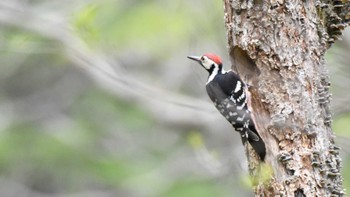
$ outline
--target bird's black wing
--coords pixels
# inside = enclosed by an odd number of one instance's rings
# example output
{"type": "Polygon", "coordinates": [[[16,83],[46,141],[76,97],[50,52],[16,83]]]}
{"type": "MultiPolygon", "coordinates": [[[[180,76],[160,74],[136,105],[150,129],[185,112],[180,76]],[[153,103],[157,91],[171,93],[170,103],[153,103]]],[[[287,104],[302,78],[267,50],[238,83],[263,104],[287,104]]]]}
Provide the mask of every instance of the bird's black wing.
{"type": "MultiPolygon", "coordinates": [[[[207,92],[210,98],[218,110],[230,123],[240,134],[243,145],[248,141],[259,156],[263,161],[266,154],[266,148],[264,143],[261,139],[258,133],[255,128],[255,126],[251,118],[250,113],[247,107],[245,98],[244,101],[237,98],[235,94],[228,95],[224,92],[222,87],[220,87],[219,83],[213,81],[207,84],[206,87],[207,92]]],[[[241,91],[245,91],[244,89],[241,91]]]]}
{"type": "Polygon", "coordinates": [[[250,114],[247,108],[243,103],[246,101],[239,101],[240,105],[237,105],[238,103],[233,97],[232,95],[227,95],[220,86],[219,83],[213,82],[207,84],[206,89],[210,98],[218,110],[241,135],[243,143],[249,139],[249,141],[259,141],[260,138],[256,132],[255,128],[254,130],[249,129],[251,119],[250,114]]]}

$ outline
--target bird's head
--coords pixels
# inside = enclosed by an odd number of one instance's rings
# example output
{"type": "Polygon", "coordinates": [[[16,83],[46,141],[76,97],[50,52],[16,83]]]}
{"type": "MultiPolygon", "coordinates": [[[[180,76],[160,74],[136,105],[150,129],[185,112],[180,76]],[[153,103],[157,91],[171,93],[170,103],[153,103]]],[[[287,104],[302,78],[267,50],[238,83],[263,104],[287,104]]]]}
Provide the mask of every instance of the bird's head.
{"type": "Polygon", "coordinates": [[[222,68],[222,62],[220,57],[214,54],[210,53],[207,53],[201,56],[188,56],[188,58],[197,62],[210,73],[216,68],[219,70],[223,69],[222,68]]]}

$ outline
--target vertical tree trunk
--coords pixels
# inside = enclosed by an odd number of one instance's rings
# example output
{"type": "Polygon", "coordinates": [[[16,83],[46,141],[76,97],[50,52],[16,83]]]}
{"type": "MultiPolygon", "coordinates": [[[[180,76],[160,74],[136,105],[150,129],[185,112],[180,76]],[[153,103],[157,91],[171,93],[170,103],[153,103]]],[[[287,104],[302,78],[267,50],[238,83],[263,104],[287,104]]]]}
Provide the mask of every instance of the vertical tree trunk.
{"type": "Polygon", "coordinates": [[[251,105],[256,126],[266,145],[267,149],[266,165],[260,165],[248,149],[248,158],[251,175],[257,180],[254,189],[256,196],[343,196],[342,178],[340,173],[341,163],[338,148],[334,144],[334,135],[331,128],[330,96],[329,89],[330,84],[324,58],[324,54],[329,47],[340,35],[350,19],[349,10],[350,6],[348,1],[307,1],[285,0],[225,0],[225,20],[227,31],[229,48],[232,64],[232,69],[237,71],[245,82],[251,85],[250,89],[251,105]],[[261,178],[267,169],[272,169],[267,179],[261,178]]]}

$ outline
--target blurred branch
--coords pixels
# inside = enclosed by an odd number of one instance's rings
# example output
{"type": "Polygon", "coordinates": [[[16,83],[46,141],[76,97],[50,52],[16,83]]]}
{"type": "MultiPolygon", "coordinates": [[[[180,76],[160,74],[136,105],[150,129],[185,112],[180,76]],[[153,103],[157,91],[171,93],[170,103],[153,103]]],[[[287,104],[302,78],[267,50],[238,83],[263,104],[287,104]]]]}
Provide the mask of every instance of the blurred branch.
{"type": "Polygon", "coordinates": [[[89,49],[86,45],[76,34],[73,29],[63,17],[56,14],[40,12],[36,12],[22,4],[15,2],[5,1],[7,2],[0,2],[0,23],[7,25],[34,32],[45,37],[61,43],[70,61],[83,70],[100,85],[111,92],[120,97],[127,100],[131,100],[152,113],[156,120],[171,123],[195,125],[202,125],[208,122],[213,116],[211,112],[215,110],[208,103],[194,98],[181,95],[161,89],[157,89],[152,85],[139,80],[128,73],[122,72],[119,65],[116,62],[110,63],[106,55],[98,53],[89,49]]]}

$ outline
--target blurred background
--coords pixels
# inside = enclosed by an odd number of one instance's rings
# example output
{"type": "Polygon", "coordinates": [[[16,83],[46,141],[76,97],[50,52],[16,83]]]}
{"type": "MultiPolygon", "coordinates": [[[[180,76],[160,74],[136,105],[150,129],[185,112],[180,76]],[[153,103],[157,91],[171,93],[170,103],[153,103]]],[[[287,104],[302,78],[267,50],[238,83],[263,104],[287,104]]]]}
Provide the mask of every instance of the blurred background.
{"type": "MultiPolygon", "coordinates": [[[[251,196],[245,158],[240,140],[227,122],[216,111],[207,97],[204,85],[208,73],[187,59],[186,55],[199,55],[209,51],[219,54],[228,65],[226,38],[223,17],[223,5],[221,1],[180,0],[176,1],[146,0],[142,1],[132,0],[1,0],[0,6],[0,196],[5,197],[43,197],[118,196],[122,197],[251,196]]],[[[337,136],[336,142],[342,149],[344,185],[350,190],[350,66],[350,30],[344,32],[343,40],[336,43],[328,52],[326,58],[332,83],[334,121],[333,126],[337,136]]]]}

